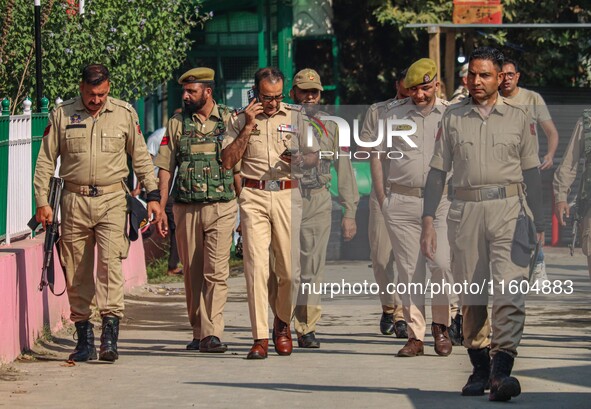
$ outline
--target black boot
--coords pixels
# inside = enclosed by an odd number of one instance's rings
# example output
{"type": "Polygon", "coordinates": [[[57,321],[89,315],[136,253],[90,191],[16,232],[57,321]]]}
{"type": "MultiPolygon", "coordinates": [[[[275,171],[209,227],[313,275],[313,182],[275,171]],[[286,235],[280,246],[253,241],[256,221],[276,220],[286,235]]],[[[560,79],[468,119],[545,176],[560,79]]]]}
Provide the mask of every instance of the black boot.
{"type": "Polygon", "coordinates": [[[103,361],[108,361],[112,362],[118,359],[117,344],[119,329],[119,318],[111,316],[103,316],[102,329],[100,350],[99,355],[99,359],[103,361]]]}
{"type": "Polygon", "coordinates": [[[463,344],[462,322],[463,320],[461,315],[458,314],[452,319],[451,324],[448,328],[448,334],[453,346],[458,346],[463,344]]]}
{"type": "Polygon", "coordinates": [[[468,349],[468,353],[473,367],[473,372],[466,384],[462,389],[462,396],[479,396],[484,395],[485,390],[490,388],[489,387],[490,361],[489,348],[484,348],[480,349],[468,349]]]}
{"type": "Polygon", "coordinates": [[[69,357],[68,359],[72,361],[81,362],[97,359],[96,349],[94,345],[94,340],[93,325],[88,320],[75,323],[77,338],[77,342],[75,350],[69,357]]]}
{"type": "Polygon", "coordinates": [[[492,359],[492,365],[490,377],[490,386],[489,401],[507,401],[521,393],[521,389],[519,381],[514,377],[510,376],[514,362],[514,358],[506,352],[497,352],[492,359]]]}

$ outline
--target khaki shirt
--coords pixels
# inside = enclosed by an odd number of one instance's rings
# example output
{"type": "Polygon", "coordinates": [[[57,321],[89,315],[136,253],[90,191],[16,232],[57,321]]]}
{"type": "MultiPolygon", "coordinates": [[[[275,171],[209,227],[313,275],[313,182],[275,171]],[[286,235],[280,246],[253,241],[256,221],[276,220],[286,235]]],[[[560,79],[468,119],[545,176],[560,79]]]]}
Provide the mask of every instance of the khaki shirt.
{"type": "MultiPolygon", "coordinates": [[[[319,163],[318,168],[319,173],[323,169],[327,169],[329,172],[323,172],[319,177],[320,181],[326,184],[330,183],[332,177],[330,173],[330,162],[334,162],[335,167],[338,177],[337,181],[339,196],[339,203],[344,209],[344,217],[354,219],[357,210],[359,199],[358,188],[350,157],[350,151],[343,150],[338,144],[338,128],[333,121],[321,121],[326,130],[326,134],[320,135],[316,134],[319,145],[322,152],[333,152],[332,156],[324,154],[320,159],[320,162],[329,162],[325,164],[319,163]]],[[[320,111],[313,115],[316,119],[330,114],[320,111]]]]}
{"type": "Polygon", "coordinates": [[[472,103],[472,98],[468,98],[460,103],[448,107],[442,119],[440,132],[438,132],[435,150],[430,167],[447,172],[453,170],[453,187],[458,188],[469,188],[493,185],[506,185],[523,182],[522,171],[539,166],[535,137],[535,125],[526,111],[499,95],[488,118],[483,118],[476,105],[472,103]]]}
{"type": "Polygon", "coordinates": [[[366,113],[360,136],[360,139],[365,142],[371,142],[377,140],[378,136],[378,123],[379,119],[384,119],[384,112],[392,108],[401,101],[405,101],[393,98],[386,101],[379,102],[371,105],[366,113]]]}
{"type": "Polygon", "coordinates": [[[132,106],[128,103],[109,97],[96,119],[87,112],[79,96],[61,104],[51,112],[37,161],[34,182],[36,203],[39,208],[48,204],[49,180],[54,173],[57,157],[61,159],[59,174],[65,181],[81,185],[107,186],[123,181],[129,174],[127,155],[131,155],[133,169],[148,192],[158,189],[151,158],[140,130],[138,116],[132,106]]]}
{"type": "MultiPolygon", "coordinates": [[[[255,127],[251,132],[248,144],[241,160],[241,177],[257,180],[289,180],[299,177],[291,168],[291,164],[279,158],[286,149],[300,149],[303,154],[320,151],[316,138],[312,138],[312,146],[307,147],[307,125],[304,120],[301,106],[289,104],[280,103],[278,111],[270,117],[263,113],[259,114],[255,119],[255,127]]],[[[228,137],[224,139],[223,144],[224,148],[231,144],[245,126],[245,115],[241,113],[232,117],[228,130],[228,137]]]]}
{"type": "MultiPolygon", "coordinates": [[[[170,118],[165,135],[162,140],[158,153],[154,161],[154,165],[173,174],[178,164],[176,160],[179,143],[183,130],[183,117],[181,112],[170,118]]],[[[207,119],[203,122],[197,114],[193,114],[192,119],[196,126],[196,131],[197,135],[206,136],[216,130],[219,121],[224,121],[227,130],[230,124],[231,112],[229,109],[223,109],[216,103],[207,119]]],[[[236,166],[235,172],[239,171],[239,165],[236,166]]]]}
{"type": "Polygon", "coordinates": [[[384,124],[389,119],[404,119],[413,121],[417,127],[416,133],[408,137],[418,146],[412,149],[401,137],[392,137],[392,147],[388,149],[386,137],[381,145],[373,148],[378,151],[398,151],[405,155],[401,158],[389,160],[388,182],[404,186],[425,188],[427,176],[430,169],[429,164],[435,148],[435,140],[443,114],[450,103],[437,97],[433,109],[425,116],[420,112],[410,98],[405,98],[384,111],[384,124]]]}
{"type": "Polygon", "coordinates": [[[579,119],[575,126],[574,130],[562,160],[554,175],[553,188],[554,188],[555,202],[566,202],[573,183],[575,181],[580,158],[584,157],[585,148],[584,145],[583,119],[579,119]]]}
{"type": "Polygon", "coordinates": [[[504,97],[511,101],[515,105],[529,111],[534,121],[537,123],[552,119],[547,106],[542,96],[538,93],[524,88],[519,87],[516,95],[512,97],[504,97]]]}

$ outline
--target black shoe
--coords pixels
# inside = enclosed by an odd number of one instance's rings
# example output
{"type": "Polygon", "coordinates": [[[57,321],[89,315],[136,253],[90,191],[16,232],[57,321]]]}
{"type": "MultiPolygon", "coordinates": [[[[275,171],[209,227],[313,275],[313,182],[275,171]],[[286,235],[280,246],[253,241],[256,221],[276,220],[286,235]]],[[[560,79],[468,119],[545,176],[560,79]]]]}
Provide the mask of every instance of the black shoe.
{"type": "Polygon", "coordinates": [[[119,331],[119,318],[111,316],[103,316],[102,327],[101,342],[99,356],[99,360],[113,362],[118,359],[117,343],[119,331]]]}
{"type": "Polygon", "coordinates": [[[463,320],[462,315],[458,314],[452,319],[451,324],[448,328],[448,334],[453,346],[458,346],[462,345],[463,341],[463,337],[462,326],[463,320]]]}
{"type": "Polygon", "coordinates": [[[489,348],[484,348],[480,349],[468,349],[468,353],[473,367],[473,372],[466,384],[462,389],[462,396],[479,396],[484,395],[486,389],[489,389],[490,358],[489,353],[489,348]]]}
{"type": "Polygon", "coordinates": [[[382,313],[381,319],[380,322],[380,330],[383,335],[392,335],[394,332],[394,318],[393,314],[382,313]]]}
{"type": "Polygon", "coordinates": [[[394,333],[396,334],[396,338],[402,338],[407,339],[408,337],[407,322],[403,320],[400,320],[395,322],[394,327],[394,333]]]}
{"type": "Polygon", "coordinates": [[[316,339],[315,334],[315,332],[311,332],[301,336],[298,336],[298,346],[301,348],[320,348],[320,342],[316,339]]]}
{"type": "Polygon", "coordinates": [[[199,351],[200,344],[200,340],[194,338],[186,347],[187,350],[194,350],[199,351]]]}
{"type": "Polygon", "coordinates": [[[97,360],[97,353],[94,344],[93,324],[92,324],[88,320],[84,321],[78,322],[75,323],[77,338],[77,343],[74,352],[69,355],[69,360],[77,362],[84,362],[90,360],[97,360]]]}
{"type": "Polygon", "coordinates": [[[490,386],[489,401],[507,401],[521,393],[521,389],[519,381],[514,377],[510,376],[514,362],[514,358],[506,352],[497,352],[492,359],[492,364],[490,376],[490,386]]]}
{"type": "Polygon", "coordinates": [[[226,352],[228,348],[227,344],[223,344],[218,337],[214,336],[208,336],[201,340],[198,347],[200,352],[207,353],[222,353],[226,352]]]}

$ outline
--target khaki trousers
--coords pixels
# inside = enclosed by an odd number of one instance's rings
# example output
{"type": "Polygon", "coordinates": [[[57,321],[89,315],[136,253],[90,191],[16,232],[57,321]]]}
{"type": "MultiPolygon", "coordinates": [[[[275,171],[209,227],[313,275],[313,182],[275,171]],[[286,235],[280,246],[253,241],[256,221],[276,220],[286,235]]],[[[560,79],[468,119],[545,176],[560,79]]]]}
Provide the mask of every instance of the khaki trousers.
{"type": "MultiPolygon", "coordinates": [[[[476,283],[480,285],[485,282],[486,288],[481,294],[462,293],[460,297],[462,304],[464,344],[465,348],[478,349],[491,345],[491,355],[501,351],[517,356],[517,348],[520,342],[525,322],[525,296],[518,291],[514,296],[508,291],[509,281],[527,279],[528,268],[515,265],[511,260],[511,246],[520,204],[518,196],[509,198],[477,202],[467,202],[456,200],[452,203],[448,216],[448,235],[452,251],[452,268],[457,282],[476,283]],[[487,310],[488,298],[488,282],[492,278],[494,285],[492,299],[492,339],[489,339],[491,328],[487,310]],[[504,294],[498,283],[504,280],[504,294]]],[[[532,216],[523,199],[527,213],[532,216]]]]}
{"type": "Polygon", "coordinates": [[[380,206],[375,195],[375,191],[372,189],[369,201],[369,240],[372,266],[375,279],[380,288],[380,296],[383,312],[389,314],[394,314],[394,321],[404,320],[401,300],[398,294],[388,294],[386,288],[389,283],[397,284],[397,275],[394,269],[394,255],[392,251],[391,243],[380,206]]]}
{"type": "Polygon", "coordinates": [[[96,197],[85,196],[64,190],[61,202],[61,262],[65,270],[67,289],[71,312],[70,319],[75,322],[87,320],[91,317],[90,305],[96,294],[96,304],[101,316],[109,315],[123,317],[124,305],[123,277],[121,260],[127,257],[129,249],[129,241],[125,230],[126,226],[127,204],[125,190],[96,197]],[[95,265],[95,244],[97,248],[96,273],[96,284],[93,273],[95,265]]]}
{"type": "Polygon", "coordinates": [[[244,252],[244,269],[253,339],[269,339],[268,310],[270,304],[279,319],[287,323],[291,322],[293,308],[292,301],[297,289],[297,283],[300,273],[300,246],[299,242],[302,205],[299,189],[287,189],[274,192],[244,187],[241,192],[239,200],[244,252]],[[273,252],[274,275],[270,276],[270,252],[273,252]],[[273,292],[269,293],[270,280],[277,280],[271,285],[273,292]]]}
{"type": "Polygon", "coordinates": [[[323,280],[327,248],[330,236],[332,203],[329,191],[324,188],[311,191],[309,195],[302,197],[302,218],[300,234],[300,258],[301,268],[299,292],[295,309],[295,329],[298,335],[303,335],[316,331],[316,325],[321,316],[321,295],[319,290],[323,280]],[[302,292],[302,284],[310,284],[311,291],[302,292]]]}
{"type": "Polygon", "coordinates": [[[237,204],[235,199],[229,202],[183,204],[174,203],[173,211],[176,228],[176,237],[179,256],[183,266],[187,309],[190,324],[193,330],[193,337],[199,340],[209,336],[215,336],[221,339],[224,329],[224,323],[223,312],[227,298],[227,280],[229,276],[229,262],[232,240],[232,233],[237,219],[237,204]]]}
{"type": "MultiPolygon", "coordinates": [[[[400,296],[402,302],[405,319],[408,325],[409,337],[424,341],[426,329],[425,306],[425,292],[409,287],[409,283],[420,283],[424,288],[426,281],[427,265],[431,273],[431,281],[439,283],[445,282],[453,283],[450,267],[450,249],[447,240],[447,224],[445,220],[450,204],[447,198],[443,197],[437,210],[434,224],[437,235],[437,249],[433,260],[426,259],[422,254],[420,248],[420,239],[422,226],[423,198],[391,193],[385,201],[382,208],[395,257],[398,274],[398,283],[405,284],[406,289],[400,296]]],[[[440,292],[433,296],[431,307],[433,322],[450,326],[450,303],[448,294],[440,292]]]]}

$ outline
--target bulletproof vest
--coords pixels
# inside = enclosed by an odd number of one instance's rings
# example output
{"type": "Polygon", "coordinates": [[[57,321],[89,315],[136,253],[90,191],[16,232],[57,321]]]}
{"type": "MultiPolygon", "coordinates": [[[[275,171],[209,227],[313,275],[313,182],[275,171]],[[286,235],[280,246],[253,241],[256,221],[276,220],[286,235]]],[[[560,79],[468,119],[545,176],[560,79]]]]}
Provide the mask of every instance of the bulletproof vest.
{"type": "MultiPolygon", "coordinates": [[[[229,201],[235,198],[233,170],[225,170],[221,163],[222,140],[226,131],[225,124],[221,115],[215,129],[207,134],[201,133],[190,115],[183,113],[182,132],[178,147],[176,159],[179,166],[178,173],[173,194],[176,203],[205,203],[210,202],[229,201]]],[[[219,111],[223,110],[218,106],[219,111]]]]}
{"type": "MultiPolygon", "coordinates": [[[[319,160],[318,166],[306,170],[300,180],[300,186],[304,189],[315,189],[327,186],[331,179],[330,168],[332,161],[330,158],[324,157],[319,160]]],[[[333,143],[332,139],[327,139],[332,137],[331,135],[327,135],[316,127],[311,125],[313,120],[310,116],[306,116],[306,126],[309,122],[313,130],[315,138],[320,146],[322,151],[333,151],[333,143]]]]}
{"type": "Polygon", "coordinates": [[[584,217],[591,204],[591,109],[587,109],[583,111],[583,130],[584,152],[585,161],[583,173],[580,182],[580,186],[579,193],[577,197],[577,211],[580,217],[584,217]]]}

